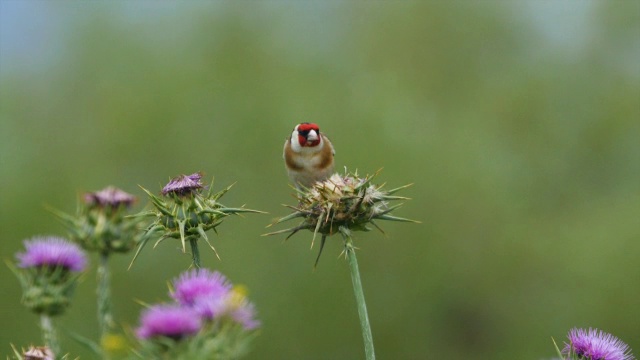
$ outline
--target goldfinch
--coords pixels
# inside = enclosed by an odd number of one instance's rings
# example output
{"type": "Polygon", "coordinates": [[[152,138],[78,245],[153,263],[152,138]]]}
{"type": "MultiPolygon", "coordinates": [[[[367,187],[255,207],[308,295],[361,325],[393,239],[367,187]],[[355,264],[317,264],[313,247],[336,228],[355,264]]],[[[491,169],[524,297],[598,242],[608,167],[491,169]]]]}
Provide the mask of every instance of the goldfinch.
{"type": "Polygon", "coordinates": [[[288,174],[291,182],[298,188],[302,186],[308,188],[318,181],[322,181],[328,178],[332,175],[334,166],[334,156],[335,152],[333,146],[329,140],[325,135],[320,133],[319,127],[314,123],[309,123],[305,122],[295,126],[291,135],[286,141],[284,145],[283,156],[288,174]]]}

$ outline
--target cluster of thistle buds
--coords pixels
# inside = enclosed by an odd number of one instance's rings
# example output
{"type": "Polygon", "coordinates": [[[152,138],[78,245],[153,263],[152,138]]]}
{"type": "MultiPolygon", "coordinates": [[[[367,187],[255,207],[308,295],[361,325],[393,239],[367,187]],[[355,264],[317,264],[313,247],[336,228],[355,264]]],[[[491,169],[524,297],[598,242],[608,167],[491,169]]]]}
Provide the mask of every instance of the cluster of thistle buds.
{"type": "MultiPolygon", "coordinates": [[[[220,225],[225,217],[249,212],[260,213],[260,211],[243,208],[235,208],[227,207],[220,203],[219,199],[231,189],[232,185],[216,193],[212,193],[213,181],[208,188],[201,182],[203,174],[198,172],[190,175],[181,175],[171,180],[162,190],[162,197],[157,196],[145,188],[141,187],[149,197],[155,209],[133,215],[138,218],[151,217],[155,219],[146,229],[132,263],[137,257],[142,249],[153,236],[160,235],[153,248],[167,238],[180,239],[183,253],[186,253],[186,243],[190,242],[193,252],[197,251],[196,240],[203,238],[219,259],[218,254],[206,235],[206,231],[213,229],[220,225]]],[[[194,252],[194,265],[199,266],[199,260],[194,252]]]]}
{"type": "Polygon", "coordinates": [[[348,236],[350,231],[368,231],[372,230],[371,226],[384,233],[376,221],[383,220],[406,222],[419,222],[409,219],[395,216],[390,213],[402,205],[401,203],[390,207],[389,201],[396,200],[406,200],[410,198],[394,195],[395,193],[412,185],[410,184],[389,190],[384,190],[382,185],[376,185],[372,181],[378,173],[362,178],[356,173],[352,174],[346,171],[344,175],[336,173],[326,180],[317,182],[309,188],[296,189],[297,206],[286,206],[294,210],[294,212],[278,220],[270,226],[289,220],[302,217],[301,223],[294,227],[266,234],[270,235],[289,233],[287,239],[299,231],[307,229],[313,231],[312,247],[317,234],[322,234],[322,240],[319,257],[326,237],[338,233],[348,236]]]}
{"type": "Polygon", "coordinates": [[[78,208],[76,217],[54,209],[50,209],[68,230],[73,241],[79,244],[86,250],[103,254],[118,253],[124,253],[134,249],[140,239],[140,220],[128,217],[126,212],[136,200],[134,196],[115,187],[110,186],[102,190],[84,194],[83,202],[78,208]]]}

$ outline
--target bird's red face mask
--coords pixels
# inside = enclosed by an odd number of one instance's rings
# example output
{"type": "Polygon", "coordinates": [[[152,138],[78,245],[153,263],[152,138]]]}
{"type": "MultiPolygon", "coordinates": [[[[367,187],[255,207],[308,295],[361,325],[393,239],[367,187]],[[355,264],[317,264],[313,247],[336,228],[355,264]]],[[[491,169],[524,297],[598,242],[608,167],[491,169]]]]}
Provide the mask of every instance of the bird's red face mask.
{"type": "Polygon", "coordinates": [[[312,123],[303,123],[298,126],[298,140],[301,146],[306,147],[313,147],[319,145],[321,140],[319,128],[316,124],[312,123]]]}

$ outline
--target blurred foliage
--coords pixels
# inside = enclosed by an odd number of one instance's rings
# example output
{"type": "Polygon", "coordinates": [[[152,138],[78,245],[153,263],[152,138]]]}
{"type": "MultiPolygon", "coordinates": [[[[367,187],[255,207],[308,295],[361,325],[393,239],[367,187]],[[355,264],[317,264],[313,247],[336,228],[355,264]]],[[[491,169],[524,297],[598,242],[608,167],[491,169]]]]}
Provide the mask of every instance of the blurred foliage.
{"type": "MultiPolygon", "coordinates": [[[[62,37],[54,56],[41,67],[16,67],[0,72],[0,199],[1,255],[8,260],[21,248],[21,240],[39,234],[64,234],[63,228],[43,209],[43,203],[72,213],[80,193],[113,185],[140,196],[139,210],[148,205],[138,184],[157,192],[173,176],[202,170],[222,187],[237,181],[228,201],[271,213],[236,219],[211,239],[223,261],[204,251],[202,263],[249,287],[264,326],[249,358],[355,359],[364,357],[353,294],[339,239],[328,241],[323,262],[312,272],[316,249],[309,251],[311,233],[286,242],[259,236],[270,221],[289,212],[279,204],[293,202],[281,158],[283,141],[298,121],[317,121],[336,147],[338,165],[370,174],[384,166],[379,179],[393,187],[416,182],[405,194],[414,198],[396,214],[423,221],[420,225],[388,224],[387,237],[374,233],[358,235],[359,259],[377,353],[381,359],[445,358],[450,359],[534,359],[554,356],[551,336],[561,342],[570,327],[596,327],[613,334],[640,352],[640,268],[637,261],[640,250],[640,3],[633,1],[591,1],[583,25],[569,23],[571,11],[539,22],[532,15],[554,10],[553,2],[430,2],[318,3],[195,2],[187,6],[133,2],[36,2],[31,4],[61,24],[49,37],[62,37]],[[561,42],[539,31],[548,25],[573,35],[561,42]]],[[[158,301],[166,291],[166,282],[190,264],[177,243],[143,253],[133,270],[126,272],[129,256],[113,257],[115,316],[128,328],[137,326],[140,307],[134,300],[158,301]]],[[[36,318],[20,305],[20,285],[6,268],[0,279],[7,287],[0,302],[0,340],[4,353],[10,354],[9,341],[21,347],[40,341],[36,318]]],[[[75,302],[60,321],[62,328],[98,338],[95,314],[95,277],[92,273],[78,288],[75,302]]],[[[90,358],[85,349],[67,336],[61,340],[69,352],[90,358]]]]}

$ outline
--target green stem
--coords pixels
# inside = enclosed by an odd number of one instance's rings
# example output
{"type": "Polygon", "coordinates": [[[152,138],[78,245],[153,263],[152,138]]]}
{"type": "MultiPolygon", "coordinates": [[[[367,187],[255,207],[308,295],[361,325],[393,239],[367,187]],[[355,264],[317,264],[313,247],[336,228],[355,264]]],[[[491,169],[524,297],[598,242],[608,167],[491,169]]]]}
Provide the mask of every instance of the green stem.
{"type": "Polygon", "coordinates": [[[42,328],[44,342],[47,347],[53,352],[55,356],[59,356],[60,352],[60,346],[58,342],[56,332],[53,326],[53,324],[50,316],[44,313],[40,315],[41,330],[42,328]]]}
{"type": "MultiPolygon", "coordinates": [[[[97,270],[97,284],[98,282],[97,293],[98,321],[101,334],[101,340],[103,340],[111,333],[115,326],[112,313],[112,309],[110,289],[110,275],[108,265],[108,260],[109,256],[108,253],[100,253],[100,261],[97,270]]],[[[104,353],[105,358],[108,357],[104,353]]]]}
{"type": "Polygon", "coordinates": [[[348,229],[340,229],[345,239],[345,250],[351,272],[351,276],[354,289],[360,322],[365,348],[366,360],[375,360],[375,355],[372,334],[365,302],[364,294],[360,277],[358,265],[355,253],[355,248],[350,233],[348,229]]]}
{"type": "Polygon", "coordinates": [[[196,268],[196,269],[200,269],[201,268],[200,255],[197,242],[197,238],[193,237],[190,237],[189,240],[192,254],[192,258],[193,264],[196,268]]]}

